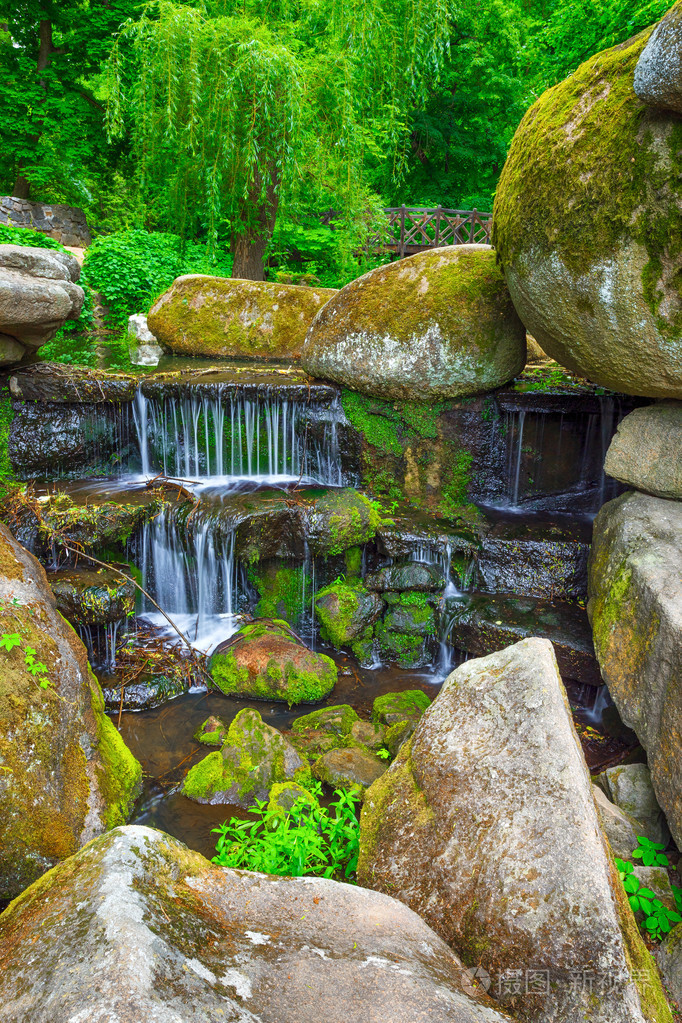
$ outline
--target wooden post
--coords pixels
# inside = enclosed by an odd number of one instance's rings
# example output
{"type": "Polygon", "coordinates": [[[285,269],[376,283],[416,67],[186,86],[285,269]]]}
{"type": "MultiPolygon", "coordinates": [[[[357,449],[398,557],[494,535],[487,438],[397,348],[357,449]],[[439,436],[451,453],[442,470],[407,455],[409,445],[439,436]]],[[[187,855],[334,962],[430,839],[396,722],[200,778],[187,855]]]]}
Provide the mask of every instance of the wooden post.
{"type": "Polygon", "coordinates": [[[436,211],[436,225],[435,232],[434,247],[438,247],[439,241],[440,222],[441,214],[441,209],[443,208],[439,205],[436,211]]]}
{"type": "Polygon", "coordinates": [[[475,224],[478,211],[474,208],[471,215],[470,239],[470,243],[474,243],[474,236],[475,224]]]}
{"type": "Polygon", "coordinates": [[[406,208],[404,204],[401,207],[401,226],[400,237],[399,258],[404,258],[405,250],[405,220],[406,208]]]}

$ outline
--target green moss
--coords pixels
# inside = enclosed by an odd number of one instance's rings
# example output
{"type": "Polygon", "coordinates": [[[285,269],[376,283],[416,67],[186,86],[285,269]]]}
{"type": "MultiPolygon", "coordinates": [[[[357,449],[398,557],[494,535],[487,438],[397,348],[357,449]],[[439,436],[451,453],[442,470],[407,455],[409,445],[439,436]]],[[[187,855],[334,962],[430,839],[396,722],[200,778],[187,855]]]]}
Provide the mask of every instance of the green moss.
{"type": "Polygon", "coordinates": [[[430,705],[431,701],[425,693],[419,690],[406,690],[402,692],[384,694],[376,698],[373,703],[372,720],[390,725],[396,720],[408,717],[415,714],[421,715],[430,705]]]}
{"type": "Polygon", "coordinates": [[[682,251],[682,205],[680,201],[682,166],[682,122],[672,114],[662,114],[638,100],[633,88],[634,69],[650,34],[650,29],[627,42],[593,56],[566,80],[545,93],[527,112],[515,136],[498,187],[494,210],[493,242],[503,264],[510,265],[528,239],[545,254],[557,254],[573,274],[585,274],[595,262],[610,259],[622,239],[631,239],[645,246],[649,259],[641,275],[644,292],[660,329],[676,336],[682,328],[682,284],[678,275],[663,288],[664,264],[672,264],[682,251]],[[673,300],[664,320],[658,313],[665,290],[673,300]]]}
{"type": "Polygon", "coordinates": [[[473,460],[472,454],[465,449],[461,449],[456,452],[451,462],[451,468],[448,474],[444,475],[441,485],[442,498],[441,509],[444,514],[453,515],[469,504],[469,489],[471,485],[472,477],[471,468],[473,460]]]}
{"type": "Polygon", "coordinates": [[[310,729],[317,730],[328,730],[336,734],[347,736],[350,732],[354,723],[360,720],[359,716],[350,705],[337,705],[329,707],[325,707],[295,719],[291,726],[293,731],[300,732],[310,729]]]}
{"type": "Polygon", "coordinates": [[[108,829],[126,823],[141,789],[142,767],[127,747],[113,723],[104,712],[104,701],[98,681],[90,671],[91,704],[96,724],[99,756],[103,765],[98,770],[99,787],[105,801],[105,822],[108,829]]]}
{"type": "Polygon", "coordinates": [[[373,502],[363,494],[356,491],[347,489],[340,491],[329,491],[315,501],[314,517],[319,525],[318,534],[314,539],[313,549],[326,556],[343,554],[349,549],[363,544],[373,539],[381,523],[381,517],[373,502]]]}
{"type": "Polygon", "coordinates": [[[348,578],[359,577],[362,565],[362,546],[354,546],[344,552],[344,559],[346,567],[346,574],[348,578]]]}
{"type": "Polygon", "coordinates": [[[309,592],[310,582],[306,566],[290,567],[281,567],[272,572],[272,565],[264,569],[259,565],[250,565],[247,571],[249,580],[254,584],[260,598],[254,610],[258,617],[276,618],[285,620],[294,625],[302,612],[302,597],[304,590],[309,592]]]}
{"type": "Polygon", "coordinates": [[[321,638],[337,649],[347,645],[355,636],[353,625],[360,605],[359,594],[365,591],[361,583],[337,581],[318,591],[315,600],[315,610],[321,624],[321,638]],[[335,598],[325,602],[328,597],[335,598]]]}
{"type": "Polygon", "coordinates": [[[197,799],[208,799],[215,793],[222,790],[224,778],[224,764],[222,755],[220,751],[214,751],[206,756],[197,764],[192,767],[186,776],[183,787],[183,792],[188,798],[197,799]]]}
{"type": "Polygon", "coordinates": [[[0,389],[0,497],[6,489],[8,484],[15,482],[15,477],[10,458],[8,449],[10,433],[14,415],[13,405],[6,381],[0,389]]]}

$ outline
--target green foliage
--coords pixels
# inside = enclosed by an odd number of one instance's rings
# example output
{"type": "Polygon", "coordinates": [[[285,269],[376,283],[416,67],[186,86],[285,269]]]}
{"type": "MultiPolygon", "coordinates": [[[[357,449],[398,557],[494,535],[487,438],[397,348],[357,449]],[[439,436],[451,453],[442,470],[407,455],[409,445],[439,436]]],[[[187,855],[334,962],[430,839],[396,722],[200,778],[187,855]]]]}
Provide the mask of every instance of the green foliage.
{"type": "Polygon", "coordinates": [[[169,287],[175,278],[183,274],[209,273],[218,276],[229,276],[231,265],[230,257],[218,253],[213,261],[208,259],[205,247],[198,244],[183,244],[178,235],[132,230],[100,237],[88,249],[84,260],[83,277],[92,289],[101,293],[110,311],[110,321],[113,326],[125,327],[129,315],[147,311],[155,298],[169,287]]]}
{"type": "Polygon", "coordinates": [[[615,863],[630,905],[634,913],[639,915],[639,921],[646,935],[653,940],[660,941],[671,929],[673,925],[682,922],[682,915],[665,907],[652,891],[642,885],[639,879],[633,873],[633,865],[616,857],[615,863]]]}
{"type": "MultiPolygon", "coordinates": [[[[319,876],[328,878],[351,879],[357,866],[359,846],[359,823],[356,811],[358,797],[352,793],[336,790],[336,799],[327,809],[303,796],[296,800],[288,813],[284,815],[276,807],[267,808],[265,801],[259,801],[251,819],[245,821],[235,818],[212,830],[220,836],[216,844],[217,854],[212,861],[220,866],[288,876],[319,876]]],[[[316,798],[322,793],[319,785],[312,790],[316,798]]]]}
{"type": "MultiPolygon", "coordinates": [[[[27,644],[23,649],[24,661],[27,670],[36,681],[41,689],[46,689],[53,685],[48,675],[48,667],[36,658],[36,649],[27,644]]],[[[24,642],[23,636],[18,633],[9,633],[3,632],[0,636],[0,648],[9,654],[16,648],[21,648],[24,642]]],[[[10,603],[10,608],[19,606],[20,602],[14,597],[10,603]]],[[[0,602],[0,610],[5,610],[4,605],[0,602]]]]}
{"type": "Polygon", "coordinates": [[[0,224],[0,244],[6,244],[44,248],[65,252],[69,252],[60,242],[38,231],[28,228],[15,226],[11,224],[0,224]]]}
{"type": "Polygon", "coordinates": [[[637,836],[638,846],[632,853],[633,859],[641,860],[644,866],[656,866],[669,867],[669,862],[668,858],[664,853],[665,845],[661,843],[656,843],[644,836],[637,836]]]}
{"type": "Polygon", "coordinates": [[[469,500],[468,493],[471,480],[471,467],[473,460],[472,454],[464,449],[460,449],[453,458],[451,471],[448,478],[443,478],[442,489],[443,496],[442,507],[444,514],[455,515],[464,507],[468,507],[469,500]]]}

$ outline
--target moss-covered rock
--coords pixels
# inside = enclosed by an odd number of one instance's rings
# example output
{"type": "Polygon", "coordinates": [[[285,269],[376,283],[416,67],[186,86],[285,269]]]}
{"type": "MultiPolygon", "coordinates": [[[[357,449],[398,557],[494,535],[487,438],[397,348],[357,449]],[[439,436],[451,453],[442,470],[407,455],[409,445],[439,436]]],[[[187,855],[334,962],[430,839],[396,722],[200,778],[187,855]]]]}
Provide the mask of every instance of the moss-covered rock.
{"type": "Polygon", "coordinates": [[[246,807],[266,798],[273,785],[292,779],[304,785],[310,781],[309,767],[279,731],[263,722],[259,713],[250,707],[239,712],[231,724],[222,748],[208,754],[205,758],[191,768],[180,789],[184,795],[197,802],[215,804],[232,803],[246,807]]]}
{"type": "Polygon", "coordinates": [[[377,697],[373,702],[372,720],[390,726],[414,716],[419,718],[430,705],[431,701],[427,695],[420,690],[406,690],[401,692],[387,693],[377,697]]]}
{"type": "Polygon", "coordinates": [[[373,626],[381,615],[385,604],[377,594],[368,592],[361,582],[337,580],[319,591],[315,598],[315,610],[321,625],[321,637],[337,649],[350,645],[353,641],[363,638],[371,639],[373,626]],[[370,635],[364,636],[368,629],[370,635]]]}
{"type": "Polygon", "coordinates": [[[445,580],[442,572],[438,566],[415,561],[410,561],[404,563],[387,566],[367,575],[364,581],[366,588],[372,591],[385,592],[400,592],[404,591],[425,592],[438,592],[443,590],[445,586],[445,580]]]}
{"type": "Polygon", "coordinates": [[[252,622],[240,629],[237,636],[218,646],[211,657],[209,669],[216,686],[226,695],[287,703],[291,706],[302,703],[313,703],[323,699],[333,690],[337,680],[337,668],[331,658],[310,650],[293,635],[286,622],[273,619],[264,619],[252,622]]]}
{"type": "Polygon", "coordinates": [[[56,599],[58,609],[72,625],[102,625],[120,620],[134,613],[136,589],[132,580],[108,569],[79,567],[60,570],[49,574],[48,580],[56,599]]]}
{"type": "Polygon", "coordinates": [[[292,731],[303,732],[310,729],[328,731],[338,735],[345,736],[349,735],[354,724],[360,720],[356,712],[350,705],[345,704],[322,708],[295,719],[292,724],[292,731]]]}
{"type": "Polygon", "coordinates": [[[625,43],[590,58],[568,79],[543,94],[527,113],[517,131],[496,192],[493,237],[516,309],[527,327],[546,352],[569,369],[597,383],[626,393],[664,397],[682,397],[682,123],[677,115],[649,108],[636,95],[633,86],[635,68],[651,32],[647,31],[625,43]]]}
{"type": "Polygon", "coordinates": [[[306,513],[307,540],[312,554],[326,556],[343,554],[347,551],[368,542],[374,538],[381,521],[380,514],[374,503],[365,495],[353,489],[331,489],[321,496],[308,506],[306,513]]]}
{"type": "Polygon", "coordinates": [[[141,769],[105,712],[101,690],[88,665],[85,648],[73,630],[59,614],[42,568],[11,536],[6,528],[0,525],[0,633],[12,637],[13,647],[0,651],[0,899],[13,897],[55,863],[72,854],[85,842],[106,829],[125,822],[140,787],[141,769]],[[44,664],[47,687],[42,689],[37,676],[29,672],[27,658],[30,649],[35,662],[44,664]]]}
{"type": "Polygon", "coordinates": [[[294,782],[284,782],[273,785],[270,791],[267,810],[282,819],[290,812],[295,803],[302,801],[311,808],[318,807],[318,800],[309,790],[294,782]]]}
{"type": "Polygon", "coordinates": [[[221,747],[227,739],[228,727],[223,720],[215,715],[210,715],[196,730],[193,737],[196,741],[204,745],[213,745],[221,747]]]}
{"type": "Polygon", "coordinates": [[[299,358],[306,332],[316,313],[336,292],[332,289],[317,288],[198,275],[187,275],[176,279],[170,289],[157,300],[148,314],[148,327],[159,341],[178,355],[263,360],[299,358]]]}
{"type": "Polygon", "coordinates": [[[386,730],[384,726],[380,724],[358,720],[352,726],[350,733],[350,737],[352,741],[361,745],[374,752],[383,747],[386,735],[386,730]]]}
{"type": "Polygon", "coordinates": [[[332,750],[318,759],[313,766],[313,773],[316,778],[333,789],[343,789],[364,791],[368,787],[387,770],[387,764],[367,751],[356,747],[332,750]]]}
{"type": "Polygon", "coordinates": [[[424,667],[431,663],[432,656],[427,644],[425,636],[414,632],[401,632],[391,627],[390,618],[388,623],[382,622],[378,624],[375,631],[379,653],[382,659],[408,669],[424,667]]]}
{"type": "Polygon", "coordinates": [[[368,395],[400,400],[425,400],[481,393],[503,385],[523,370],[526,360],[525,331],[515,311],[494,254],[489,246],[465,245],[437,249],[379,267],[343,288],[317,315],[306,337],[301,363],[312,375],[333,380],[368,395]]]}

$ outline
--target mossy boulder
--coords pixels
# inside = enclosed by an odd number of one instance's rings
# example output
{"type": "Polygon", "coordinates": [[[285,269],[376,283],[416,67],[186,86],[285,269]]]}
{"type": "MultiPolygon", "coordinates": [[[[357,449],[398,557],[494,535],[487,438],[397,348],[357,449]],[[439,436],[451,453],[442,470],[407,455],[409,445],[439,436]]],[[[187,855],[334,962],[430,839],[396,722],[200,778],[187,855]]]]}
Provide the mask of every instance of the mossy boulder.
{"type": "Polygon", "coordinates": [[[296,802],[302,801],[307,807],[314,808],[319,806],[318,800],[310,791],[295,782],[284,782],[273,785],[270,791],[267,810],[279,818],[285,818],[296,802]]]}
{"type": "Polygon", "coordinates": [[[350,732],[350,737],[353,742],[365,747],[373,752],[383,748],[386,735],[386,730],[383,725],[366,721],[358,720],[353,725],[350,732]]]}
{"type": "Polygon", "coordinates": [[[635,70],[634,89],[639,98],[646,103],[658,107],[682,113],[682,3],[677,2],[661,20],[652,33],[639,59],[635,70]]]}
{"type": "Polygon", "coordinates": [[[375,698],[373,705],[372,720],[390,726],[412,717],[420,717],[431,704],[429,697],[422,690],[406,690],[401,692],[395,692],[383,694],[375,698]]]}
{"type": "Polygon", "coordinates": [[[421,401],[478,394],[502,386],[524,369],[526,358],[525,331],[515,311],[491,247],[480,245],[464,245],[436,249],[376,268],[343,288],[316,316],[306,337],[301,364],[314,376],[330,379],[368,395],[395,400],[421,401]]]}
{"type": "Polygon", "coordinates": [[[181,787],[182,794],[197,802],[215,804],[230,803],[246,807],[253,805],[255,801],[265,799],[274,784],[292,780],[305,784],[310,782],[309,767],[279,731],[263,722],[259,713],[250,707],[239,712],[231,724],[221,750],[210,753],[190,769],[181,787]]]}
{"type": "Polygon", "coordinates": [[[374,573],[370,573],[365,577],[364,584],[368,590],[382,592],[400,592],[404,591],[425,592],[438,592],[444,590],[446,581],[440,568],[436,565],[413,561],[396,564],[381,568],[374,573]]]}
{"type": "Polygon", "coordinates": [[[136,588],[132,580],[108,569],[79,567],[60,570],[49,574],[48,580],[56,599],[58,609],[72,625],[102,625],[121,620],[134,613],[135,607],[136,588]]]}
{"type": "Polygon", "coordinates": [[[176,279],[170,289],[157,300],[148,314],[148,326],[159,342],[179,355],[215,358],[240,358],[258,360],[299,358],[306,332],[318,310],[337,292],[333,289],[316,288],[197,275],[186,275],[176,279]]]}
{"type": "Polygon", "coordinates": [[[311,554],[324,556],[339,555],[368,542],[374,538],[381,522],[380,514],[374,503],[365,495],[353,489],[332,489],[319,497],[307,507],[305,514],[306,536],[311,554]]]}
{"type": "Polygon", "coordinates": [[[291,706],[302,703],[313,703],[323,699],[334,689],[338,673],[335,663],[327,656],[311,651],[291,631],[286,622],[273,619],[261,619],[243,626],[236,636],[216,648],[210,659],[209,670],[215,684],[225,695],[287,703],[291,706]]]}
{"type": "Polygon", "coordinates": [[[403,668],[410,669],[425,667],[431,663],[432,655],[428,647],[425,636],[408,632],[401,632],[390,627],[390,623],[380,622],[376,629],[377,646],[382,660],[396,664],[403,668]]]}
{"type": "Polygon", "coordinates": [[[4,525],[0,526],[0,632],[19,639],[14,648],[0,650],[0,899],[12,898],[57,862],[75,853],[81,845],[106,829],[125,822],[140,788],[141,769],[105,712],[101,688],[89,669],[84,645],[58,611],[41,565],[16,542],[4,525]],[[41,688],[38,678],[28,671],[26,652],[31,647],[36,661],[46,666],[47,688],[41,688]]]}
{"type": "Polygon", "coordinates": [[[196,730],[193,737],[196,741],[204,745],[213,745],[221,747],[227,739],[228,727],[223,720],[215,715],[210,715],[196,730]]]}
{"type": "Polygon", "coordinates": [[[316,778],[333,789],[343,789],[364,791],[386,771],[388,765],[368,751],[355,747],[332,750],[318,759],[313,766],[313,773],[316,778]]]}
{"type": "Polygon", "coordinates": [[[515,135],[499,182],[494,206],[493,239],[514,304],[525,325],[546,352],[568,369],[601,385],[626,393],[659,397],[682,397],[682,124],[678,116],[646,106],[633,91],[635,68],[650,35],[649,29],[629,41],[592,57],[567,79],[542,95],[526,114],[515,135]]]}
{"type": "Polygon", "coordinates": [[[458,953],[466,964],[498,977],[526,962],[542,973],[544,984],[496,991],[503,1007],[509,1006],[516,1020],[537,1023],[585,1020],[594,1023],[670,1023],[672,1017],[654,964],[640,934],[600,830],[589,777],[551,645],[547,639],[529,639],[487,657],[468,662],[453,672],[388,771],[366,792],[361,818],[359,884],[388,891],[419,913],[458,953]],[[590,976],[619,977],[618,984],[575,984],[571,979],[586,970],[589,963],[590,976]]]}
{"type": "Polygon", "coordinates": [[[608,449],[604,467],[605,473],[628,486],[663,498],[682,499],[682,402],[661,402],[631,412],[621,421],[608,449]]]}
{"type": "Polygon", "coordinates": [[[354,641],[364,638],[368,629],[372,635],[372,627],[380,617],[385,606],[378,594],[368,592],[361,582],[337,580],[319,591],[315,598],[315,611],[321,625],[321,637],[337,649],[351,645],[354,641]]]}
{"type": "Polygon", "coordinates": [[[589,612],[600,670],[624,724],[634,730],[646,752],[654,790],[677,845],[682,844],[682,761],[678,750],[682,727],[682,503],[631,492],[605,504],[595,519],[592,549],[589,564],[589,612]]]}
{"type": "Polygon", "coordinates": [[[353,726],[360,720],[354,709],[348,704],[322,708],[295,719],[292,724],[292,730],[296,732],[303,732],[310,729],[328,731],[340,736],[349,736],[353,726]]]}

